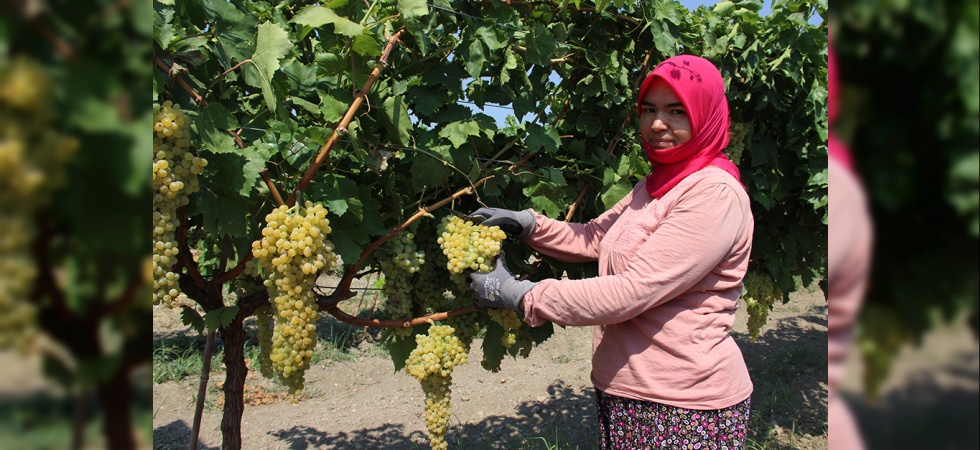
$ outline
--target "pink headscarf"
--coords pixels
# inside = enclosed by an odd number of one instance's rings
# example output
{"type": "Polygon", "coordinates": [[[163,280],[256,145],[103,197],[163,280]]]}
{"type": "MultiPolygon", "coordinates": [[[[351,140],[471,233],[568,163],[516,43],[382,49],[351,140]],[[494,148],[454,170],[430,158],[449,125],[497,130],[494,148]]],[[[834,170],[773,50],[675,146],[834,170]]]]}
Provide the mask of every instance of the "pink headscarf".
{"type": "MultiPolygon", "coordinates": [[[[832,46],[828,41],[828,118],[829,126],[833,124],[837,117],[838,87],[839,82],[836,65],[836,58],[832,46]]],[[[831,131],[828,138],[828,157],[837,161],[849,169],[854,170],[852,157],[849,150],[837,138],[831,131]]]]}
{"type": "Polygon", "coordinates": [[[652,197],[659,198],[687,176],[709,165],[719,166],[740,181],[739,170],[722,151],[729,144],[729,128],[730,122],[728,104],[724,89],[724,82],[718,69],[708,60],[690,55],[679,55],[663,61],[647,76],[640,88],[638,102],[638,112],[642,107],[642,101],[653,80],[658,77],[666,81],[678,96],[689,115],[692,130],[692,138],[683,144],[667,149],[654,149],[644,139],[643,146],[654,169],[647,177],[646,188],[652,197]]]}

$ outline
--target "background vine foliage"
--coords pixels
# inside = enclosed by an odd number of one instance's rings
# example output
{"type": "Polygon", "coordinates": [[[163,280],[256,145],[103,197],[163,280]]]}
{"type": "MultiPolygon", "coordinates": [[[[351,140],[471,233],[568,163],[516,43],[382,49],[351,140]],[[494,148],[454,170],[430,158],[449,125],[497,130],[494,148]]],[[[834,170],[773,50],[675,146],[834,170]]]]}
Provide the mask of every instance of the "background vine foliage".
{"type": "MultiPolygon", "coordinates": [[[[247,277],[246,262],[280,191],[292,193],[286,203],[311,201],[327,207],[334,253],[341,258],[347,279],[391,260],[389,233],[408,229],[422,242],[450,208],[432,208],[428,218],[418,210],[452,196],[452,210],[471,211],[480,204],[517,209],[531,207],[553,218],[586,222],[617,202],[650,169],[639,143],[634,112],[637,84],[660,60],[681,53],[702,55],[718,65],[727,82],[734,131],[729,153],[738,162],[757,222],[751,269],[762,280],[752,312],[760,326],[773,299],[788,299],[797,282],[810,283],[825,276],[827,190],[826,53],[827,44],[826,1],[775,1],[770,14],[760,17],[761,1],[724,2],[690,11],[675,1],[527,2],[420,0],[246,2],[238,0],[154,1],[154,102],[180,104],[190,119],[194,154],[208,161],[199,179],[200,191],[190,196],[175,234],[183,256],[171,269],[180,276],[179,288],[203,308],[208,327],[222,333],[227,373],[223,426],[225,448],[240,448],[241,388],[244,381],[243,320],[268,301],[268,294],[224,291],[224,284],[247,277]],[[502,124],[481,111],[490,105],[511,108],[515,117],[502,124]],[[343,119],[352,103],[353,117],[343,119]]],[[[505,243],[511,268],[534,279],[567,275],[575,279],[596,274],[595,264],[566,265],[547,258],[533,265],[529,248],[505,243]]],[[[415,343],[392,337],[392,360],[401,368],[415,343]]],[[[492,369],[509,350],[486,339],[484,350],[492,369]]],[[[413,316],[466,307],[448,300],[439,307],[414,305],[413,316]]],[[[342,287],[317,297],[322,311],[345,297],[342,287]]],[[[488,333],[503,332],[481,313],[473,313],[488,333]]],[[[551,334],[547,327],[526,338],[539,342],[551,334]]]]}

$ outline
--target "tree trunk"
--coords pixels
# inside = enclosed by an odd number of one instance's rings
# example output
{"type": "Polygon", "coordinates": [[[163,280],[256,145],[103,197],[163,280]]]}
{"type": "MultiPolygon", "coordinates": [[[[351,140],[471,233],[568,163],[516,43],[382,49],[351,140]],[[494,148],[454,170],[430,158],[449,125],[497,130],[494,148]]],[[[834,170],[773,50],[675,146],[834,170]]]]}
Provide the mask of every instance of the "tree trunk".
{"type": "Polygon", "coordinates": [[[244,408],[244,386],[247,373],[244,354],[244,344],[245,340],[243,323],[244,317],[240,314],[229,326],[220,330],[224,346],[224,354],[223,358],[226,369],[226,377],[223,388],[224,396],[224,406],[221,427],[223,441],[222,450],[240,450],[242,446],[241,429],[241,424],[244,408]]]}
{"type": "Polygon", "coordinates": [[[104,411],[103,434],[107,440],[108,450],[132,450],[136,446],[130,414],[131,402],[131,388],[129,378],[129,370],[119,370],[108,380],[97,387],[97,394],[101,405],[104,411]]]}

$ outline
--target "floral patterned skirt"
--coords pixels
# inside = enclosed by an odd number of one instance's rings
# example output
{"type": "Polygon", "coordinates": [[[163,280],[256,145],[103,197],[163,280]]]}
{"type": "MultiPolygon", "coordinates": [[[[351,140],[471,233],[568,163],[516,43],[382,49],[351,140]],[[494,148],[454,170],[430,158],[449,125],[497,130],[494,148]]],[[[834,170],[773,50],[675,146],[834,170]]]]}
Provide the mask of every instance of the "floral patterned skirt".
{"type": "Polygon", "coordinates": [[[750,416],[750,398],[730,407],[716,410],[697,410],[681,408],[658,403],[631,399],[605,394],[596,388],[600,448],[605,450],[682,449],[734,450],[744,448],[747,426],[750,416]]]}

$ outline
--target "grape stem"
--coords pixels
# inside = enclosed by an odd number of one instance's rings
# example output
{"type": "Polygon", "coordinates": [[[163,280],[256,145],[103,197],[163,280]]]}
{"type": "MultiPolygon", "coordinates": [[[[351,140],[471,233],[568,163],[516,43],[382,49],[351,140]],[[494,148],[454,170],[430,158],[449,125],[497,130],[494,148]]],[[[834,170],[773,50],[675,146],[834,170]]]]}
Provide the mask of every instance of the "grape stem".
{"type": "Polygon", "coordinates": [[[395,44],[400,43],[400,38],[406,29],[401,29],[390,37],[377,64],[362,88],[357,94],[348,110],[334,130],[331,136],[311,163],[306,172],[295,189],[285,203],[291,206],[294,204],[299,193],[305,189],[340,137],[347,132],[347,127],[366,98],[370,90],[379,77],[381,71],[388,66],[387,60],[395,44]]]}
{"type": "Polygon", "coordinates": [[[206,100],[191,87],[182,77],[177,76],[171,72],[173,66],[169,65],[157,56],[154,56],[154,63],[168,75],[175,79],[179,85],[192,97],[195,102],[202,106],[207,106],[206,100]]]}

